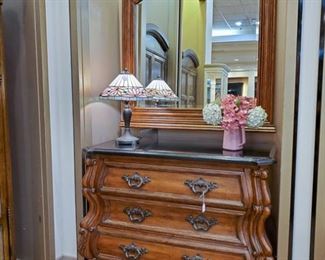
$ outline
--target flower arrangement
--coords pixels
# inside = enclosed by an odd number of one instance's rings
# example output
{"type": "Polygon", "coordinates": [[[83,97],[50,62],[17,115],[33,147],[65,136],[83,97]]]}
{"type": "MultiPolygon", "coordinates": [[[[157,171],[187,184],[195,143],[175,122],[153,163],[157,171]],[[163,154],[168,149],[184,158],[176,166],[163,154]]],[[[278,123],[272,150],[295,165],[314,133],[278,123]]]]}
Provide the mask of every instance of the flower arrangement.
{"type": "Polygon", "coordinates": [[[214,125],[221,125],[222,128],[226,130],[233,130],[242,128],[246,126],[255,128],[259,127],[263,125],[267,118],[267,114],[264,109],[260,106],[256,106],[256,100],[255,98],[240,96],[228,95],[223,98],[217,100],[213,103],[207,104],[203,109],[203,118],[206,123],[214,125]]]}

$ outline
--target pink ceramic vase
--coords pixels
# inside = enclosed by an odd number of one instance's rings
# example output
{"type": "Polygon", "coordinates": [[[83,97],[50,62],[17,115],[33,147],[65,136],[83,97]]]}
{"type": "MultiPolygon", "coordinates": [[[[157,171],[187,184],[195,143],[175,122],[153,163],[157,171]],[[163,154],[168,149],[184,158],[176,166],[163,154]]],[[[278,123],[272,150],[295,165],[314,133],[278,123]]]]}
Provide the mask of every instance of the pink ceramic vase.
{"type": "Polygon", "coordinates": [[[228,130],[224,130],[223,143],[223,149],[231,151],[239,151],[243,149],[243,145],[244,145],[246,141],[245,130],[244,128],[238,128],[240,129],[228,130]]]}

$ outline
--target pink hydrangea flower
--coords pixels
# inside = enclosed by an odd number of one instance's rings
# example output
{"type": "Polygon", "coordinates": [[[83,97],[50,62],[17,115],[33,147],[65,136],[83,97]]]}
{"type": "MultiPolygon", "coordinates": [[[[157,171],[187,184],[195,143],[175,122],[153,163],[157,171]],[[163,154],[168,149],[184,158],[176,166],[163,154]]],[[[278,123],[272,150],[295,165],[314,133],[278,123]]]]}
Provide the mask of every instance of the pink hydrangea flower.
{"type": "Polygon", "coordinates": [[[249,111],[255,107],[256,105],[256,100],[255,98],[239,96],[230,95],[226,95],[221,101],[221,107],[223,114],[223,119],[221,123],[222,127],[227,130],[238,129],[246,126],[249,113],[249,111]]]}

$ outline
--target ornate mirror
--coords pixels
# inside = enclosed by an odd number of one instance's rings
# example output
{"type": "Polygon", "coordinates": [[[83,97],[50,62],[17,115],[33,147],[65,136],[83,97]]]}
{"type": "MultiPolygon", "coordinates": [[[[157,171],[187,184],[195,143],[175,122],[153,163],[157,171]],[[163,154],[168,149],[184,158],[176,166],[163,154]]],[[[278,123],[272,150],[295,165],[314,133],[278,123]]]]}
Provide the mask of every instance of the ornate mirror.
{"type": "Polygon", "coordinates": [[[212,130],[217,128],[206,124],[202,118],[202,109],[204,105],[227,94],[242,95],[256,97],[257,103],[263,107],[268,114],[268,122],[265,126],[253,131],[275,131],[273,124],[273,102],[275,71],[275,52],[276,0],[168,0],[164,1],[142,0],[123,0],[122,14],[123,46],[122,61],[123,67],[134,73],[144,85],[148,85],[150,81],[158,77],[163,78],[180,98],[180,103],[163,103],[159,106],[155,106],[142,102],[135,104],[132,123],[132,127],[145,128],[186,129],[212,130]]]}

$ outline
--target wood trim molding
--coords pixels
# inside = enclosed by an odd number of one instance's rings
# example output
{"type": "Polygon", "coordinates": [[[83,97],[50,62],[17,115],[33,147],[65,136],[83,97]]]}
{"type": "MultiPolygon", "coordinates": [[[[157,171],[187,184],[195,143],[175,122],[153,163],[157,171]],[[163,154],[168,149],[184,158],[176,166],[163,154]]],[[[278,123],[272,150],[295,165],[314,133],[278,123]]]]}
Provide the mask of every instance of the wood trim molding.
{"type": "Polygon", "coordinates": [[[258,81],[257,96],[258,104],[262,106],[266,110],[268,114],[268,119],[272,124],[273,118],[274,108],[273,110],[274,98],[275,74],[275,62],[276,40],[276,0],[260,0],[260,24],[259,47],[258,74],[259,72],[258,81]]]}
{"type": "MultiPolygon", "coordinates": [[[[259,46],[259,52],[258,69],[259,73],[258,82],[259,87],[257,92],[258,104],[264,108],[268,114],[269,123],[265,127],[252,130],[258,132],[274,132],[276,128],[272,125],[274,121],[273,110],[275,77],[275,61],[276,39],[276,4],[277,0],[260,0],[260,23],[259,46]]],[[[207,125],[202,118],[202,109],[157,108],[146,108],[134,107],[132,126],[140,128],[174,129],[203,130],[215,130],[216,127],[207,125]]],[[[134,58],[134,26],[133,11],[134,5],[140,2],[139,0],[123,0],[122,7],[122,63],[123,67],[128,69],[132,73],[136,73],[134,58]]]]}
{"type": "Polygon", "coordinates": [[[149,35],[153,36],[159,43],[165,52],[168,51],[170,45],[167,38],[164,34],[159,28],[159,27],[154,24],[149,23],[147,26],[146,34],[149,35]]]}
{"type": "Polygon", "coordinates": [[[0,248],[0,253],[4,259],[15,259],[15,229],[13,193],[12,166],[9,130],[8,107],[8,102],[6,90],[6,77],[4,65],[4,51],[3,28],[2,1],[0,1],[0,228],[1,226],[0,235],[0,239],[2,243],[2,248],[0,248]]]}
{"type": "Polygon", "coordinates": [[[199,65],[200,64],[199,59],[196,53],[191,49],[186,49],[186,50],[182,52],[182,58],[187,57],[191,59],[193,62],[196,69],[199,65]]]}
{"type": "MultiPolygon", "coordinates": [[[[136,128],[154,128],[163,129],[200,130],[204,130],[223,131],[222,127],[218,127],[211,125],[206,124],[203,120],[202,115],[202,109],[196,108],[188,108],[184,109],[180,108],[167,108],[145,107],[133,107],[133,113],[132,118],[131,127],[136,128]]],[[[269,123],[259,129],[247,128],[247,132],[268,132],[274,133],[276,130],[274,126],[269,123]]],[[[121,126],[124,127],[124,122],[121,120],[121,126]]]]}
{"type": "MultiPolygon", "coordinates": [[[[72,76],[72,92],[73,104],[74,146],[74,155],[75,179],[76,223],[80,223],[83,216],[83,198],[81,190],[82,190],[82,147],[87,143],[85,135],[85,130],[83,127],[82,120],[85,120],[85,114],[80,111],[80,107],[85,107],[83,94],[84,92],[84,85],[87,84],[84,79],[86,75],[83,69],[84,65],[87,64],[88,59],[85,57],[84,52],[89,53],[88,46],[85,42],[90,42],[82,40],[82,37],[89,39],[89,30],[83,30],[83,27],[89,27],[88,19],[82,16],[82,12],[89,12],[89,3],[85,1],[69,1],[70,13],[70,28],[71,50],[72,76]],[[83,79],[80,79],[79,74],[81,70],[83,74],[83,79]],[[80,51],[81,48],[83,52],[80,51]]],[[[63,256],[57,260],[76,260],[76,258],[74,257],[63,256]]],[[[84,260],[84,258],[77,254],[77,260],[84,260]]],[[[76,224],[76,233],[77,235],[80,227],[76,224]]]]}
{"type": "Polygon", "coordinates": [[[39,159],[41,163],[40,174],[42,177],[41,182],[38,183],[42,198],[41,203],[44,205],[40,205],[38,210],[42,210],[41,218],[43,219],[40,229],[42,241],[38,243],[39,250],[44,260],[53,259],[55,254],[54,214],[53,192],[52,171],[52,158],[51,143],[50,120],[49,90],[48,81],[48,77],[49,73],[48,68],[48,63],[46,23],[46,9],[45,0],[34,0],[35,23],[34,28],[36,47],[36,61],[37,78],[36,78],[39,97],[38,95],[39,105],[39,123],[40,141],[41,145],[40,150],[41,155],[39,159]]]}
{"type": "Polygon", "coordinates": [[[133,19],[134,13],[134,5],[139,3],[143,0],[122,0],[122,35],[122,47],[123,51],[122,60],[123,69],[127,68],[129,72],[134,73],[135,73],[134,54],[134,23],[133,19]]]}

